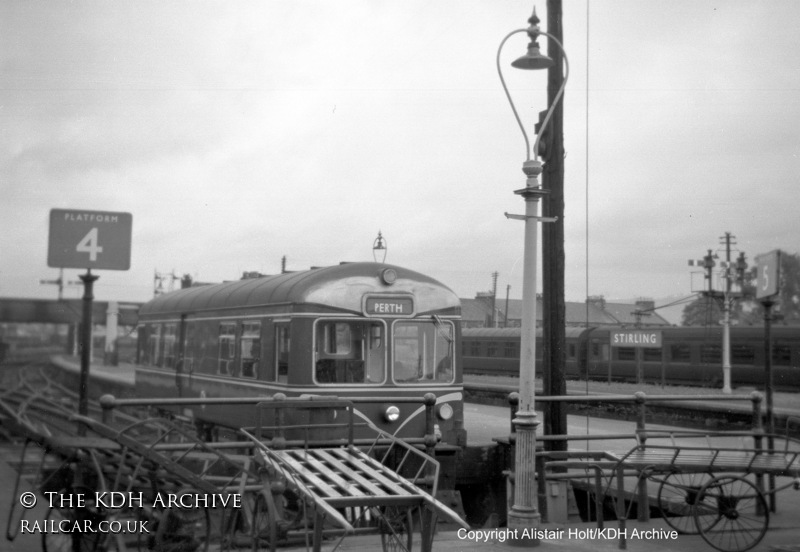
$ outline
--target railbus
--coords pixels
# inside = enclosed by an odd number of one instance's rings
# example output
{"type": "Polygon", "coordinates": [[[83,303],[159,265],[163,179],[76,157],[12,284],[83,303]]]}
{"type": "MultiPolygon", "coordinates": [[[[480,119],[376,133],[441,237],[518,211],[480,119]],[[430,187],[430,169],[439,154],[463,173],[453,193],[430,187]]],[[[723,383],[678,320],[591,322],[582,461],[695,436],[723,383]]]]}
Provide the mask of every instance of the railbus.
{"type": "MultiPolygon", "coordinates": [[[[436,280],[411,270],[381,263],[345,263],[333,266],[187,288],[158,296],[141,307],[139,314],[136,378],[137,396],[160,398],[233,398],[318,396],[322,398],[348,398],[357,402],[356,416],[403,440],[425,436],[427,410],[415,397],[434,396],[435,434],[440,448],[462,446],[467,442],[463,422],[463,391],[460,338],[460,301],[454,292],[436,280]]],[[[179,413],[203,424],[232,429],[257,426],[256,409],[249,405],[205,405],[181,406],[179,413]]]]}

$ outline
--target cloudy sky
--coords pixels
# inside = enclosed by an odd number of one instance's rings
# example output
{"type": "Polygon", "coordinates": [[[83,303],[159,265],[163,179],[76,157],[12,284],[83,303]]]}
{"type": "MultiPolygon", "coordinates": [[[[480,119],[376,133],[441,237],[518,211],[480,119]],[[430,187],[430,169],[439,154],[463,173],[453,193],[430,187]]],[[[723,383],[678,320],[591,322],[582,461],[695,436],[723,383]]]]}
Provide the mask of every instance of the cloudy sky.
{"type": "MultiPolygon", "coordinates": [[[[0,3],[0,192],[0,297],[56,297],[56,289],[38,281],[59,276],[47,263],[49,213],[52,208],[129,212],[134,216],[131,270],[97,272],[96,298],[141,301],[152,297],[154,272],[188,274],[201,281],[237,280],[243,271],[279,272],[283,255],[290,269],[372,259],[372,243],[380,229],[389,244],[387,261],[434,275],[465,298],[490,289],[495,270],[501,296],[510,284],[512,298],[521,296],[522,223],[504,218],[504,212],[522,213],[524,204],[512,191],[523,186],[524,145],[494,69],[497,47],[508,32],[524,27],[534,5],[530,1],[462,0],[45,1],[11,0],[0,3]]],[[[800,173],[800,4],[794,0],[659,0],[564,1],[564,39],[571,71],[565,98],[566,300],[582,301],[588,293],[612,299],[682,297],[703,284],[686,263],[720,247],[720,236],[731,231],[748,258],[778,248],[797,253],[800,230],[796,192],[800,173]]],[[[522,115],[530,126],[546,104],[546,73],[509,69],[504,73],[522,115]]],[[[504,65],[524,52],[526,36],[516,35],[503,50],[504,65]]],[[[546,4],[536,5],[546,30],[546,4]]],[[[81,287],[71,287],[64,296],[81,297],[81,287]]],[[[69,269],[64,277],[76,281],[80,270],[69,269]]]]}

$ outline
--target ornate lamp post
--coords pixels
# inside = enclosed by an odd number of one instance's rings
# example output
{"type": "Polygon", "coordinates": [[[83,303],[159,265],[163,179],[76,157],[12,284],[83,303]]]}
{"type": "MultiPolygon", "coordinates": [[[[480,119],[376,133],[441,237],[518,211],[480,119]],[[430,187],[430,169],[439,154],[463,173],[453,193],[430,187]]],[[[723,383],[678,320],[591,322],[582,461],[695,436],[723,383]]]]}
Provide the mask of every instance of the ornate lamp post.
{"type": "Polygon", "coordinates": [[[514,503],[508,514],[508,525],[518,543],[538,544],[539,540],[536,532],[540,522],[537,500],[536,471],[536,429],[539,424],[534,407],[535,382],[537,246],[539,222],[551,222],[556,219],[537,216],[539,199],[546,191],[539,186],[538,177],[542,171],[542,164],[538,159],[540,139],[564,90],[568,73],[566,54],[564,54],[565,74],[562,86],[541,122],[532,152],[526,130],[520,118],[504,80],[500,63],[500,54],[507,40],[517,33],[526,32],[530,38],[528,52],[510,64],[516,68],[529,70],[546,69],[554,65],[553,60],[540,52],[537,40],[540,35],[546,36],[564,52],[562,44],[554,37],[538,28],[539,19],[534,9],[528,29],[519,29],[511,32],[502,40],[497,53],[497,68],[502,85],[525,141],[526,159],[522,168],[527,178],[525,188],[514,191],[525,200],[525,215],[505,215],[509,218],[524,221],[523,296],[523,307],[521,331],[519,407],[514,420],[516,437],[514,480],[514,503]]]}

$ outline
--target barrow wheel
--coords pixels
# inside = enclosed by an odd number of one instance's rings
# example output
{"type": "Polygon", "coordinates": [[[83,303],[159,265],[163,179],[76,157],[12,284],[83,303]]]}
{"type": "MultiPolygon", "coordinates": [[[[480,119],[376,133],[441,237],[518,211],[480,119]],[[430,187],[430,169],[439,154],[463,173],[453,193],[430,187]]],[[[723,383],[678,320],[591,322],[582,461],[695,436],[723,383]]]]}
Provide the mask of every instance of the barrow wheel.
{"type": "Polygon", "coordinates": [[[731,476],[722,476],[711,479],[700,489],[698,499],[704,507],[696,507],[694,513],[699,531],[704,540],[713,547],[724,552],[743,552],[752,548],[760,542],[767,530],[769,521],[769,515],[766,502],[762,493],[755,485],[743,477],[731,476]],[[714,523],[707,523],[699,518],[712,515],[704,506],[713,507],[715,518],[714,523]]]}
{"type": "Polygon", "coordinates": [[[707,527],[716,521],[716,507],[710,509],[709,505],[699,503],[698,499],[701,488],[713,477],[707,473],[693,473],[673,472],[662,479],[657,492],[658,506],[662,517],[667,524],[681,534],[699,534],[698,522],[707,527]],[[699,507],[702,513],[699,517],[695,517],[695,510],[699,507]]]}
{"type": "Polygon", "coordinates": [[[223,516],[223,520],[222,541],[220,547],[221,552],[229,552],[243,549],[249,547],[251,542],[250,525],[246,516],[243,508],[233,509],[232,513],[225,512],[223,516]]]}
{"type": "MultiPolygon", "coordinates": [[[[43,552],[72,552],[77,549],[83,552],[94,552],[105,549],[104,543],[106,535],[99,532],[85,532],[81,531],[54,532],[44,531],[41,534],[43,552]]],[[[58,528],[61,522],[67,520],[71,529],[76,523],[82,528],[87,521],[96,529],[100,521],[104,520],[105,516],[99,512],[92,501],[86,500],[84,507],[68,508],[53,507],[48,510],[45,520],[45,526],[54,526],[58,528]]],[[[85,497],[94,496],[94,492],[79,487],[72,490],[62,490],[52,501],[62,504],[78,503],[79,497],[85,497]]]]}
{"type": "Polygon", "coordinates": [[[379,521],[379,529],[381,540],[382,548],[384,552],[409,552],[412,550],[413,538],[413,530],[412,509],[408,507],[404,507],[388,506],[381,509],[379,521]]]}
{"type": "Polygon", "coordinates": [[[262,492],[257,495],[253,512],[252,531],[252,552],[261,552],[265,550],[274,551],[276,548],[278,537],[278,528],[276,508],[274,498],[271,492],[267,490],[262,492]]]}
{"type": "Polygon", "coordinates": [[[169,508],[162,512],[158,522],[153,548],[154,552],[207,552],[209,547],[210,527],[210,516],[207,508],[193,508],[189,509],[177,508],[169,508]]]}

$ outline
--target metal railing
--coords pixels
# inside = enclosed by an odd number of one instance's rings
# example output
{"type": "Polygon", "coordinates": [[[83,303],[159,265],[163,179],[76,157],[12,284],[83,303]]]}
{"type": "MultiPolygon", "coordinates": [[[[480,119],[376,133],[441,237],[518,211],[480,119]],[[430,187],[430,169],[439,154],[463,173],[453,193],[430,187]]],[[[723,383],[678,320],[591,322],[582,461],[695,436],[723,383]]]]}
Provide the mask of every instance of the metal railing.
{"type": "MultiPolygon", "coordinates": [[[[756,449],[762,449],[765,435],[762,414],[763,395],[756,391],[746,395],[655,395],[651,397],[643,392],[637,392],[630,395],[622,394],[613,394],[574,396],[536,396],[536,402],[549,403],[593,404],[598,403],[629,403],[637,405],[635,422],[636,428],[633,433],[625,433],[594,435],[536,435],[537,442],[560,442],[632,439],[644,449],[648,436],[646,421],[648,404],[660,403],[699,401],[704,402],[711,401],[742,402],[749,401],[752,405],[751,432],[725,432],[729,436],[752,436],[756,449]]],[[[546,451],[537,445],[536,460],[536,468],[539,491],[539,509],[543,516],[547,518],[547,503],[541,490],[546,489],[547,478],[545,471],[545,463],[549,460],[562,460],[570,457],[570,453],[562,451],[546,451]]],[[[638,521],[649,521],[649,499],[646,479],[640,479],[637,485],[638,521]]],[[[508,395],[510,411],[510,427],[509,444],[514,447],[516,439],[514,420],[519,402],[519,393],[513,392],[508,395]]],[[[599,464],[586,466],[595,470],[594,479],[598,485],[604,468],[599,464]]],[[[513,469],[509,468],[505,473],[513,483],[513,469]]],[[[601,516],[602,509],[598,503],[597,516],[601,516]]],[[[600,451],[596,460],[601,461],[604,456],[600,451]]],[[[770,486],[774,485],[774,479],[770,479],[770,486]]],[[[564,478],[554,475],[551,479],[564,478]]],[[[582,452],[583,457],[587,457],[587,452],[582,452]]],[[[691,434],[697,437],[697,431],[691,434]]],[[[597,520],[602,524],[602,519],[597,520]]]]}

